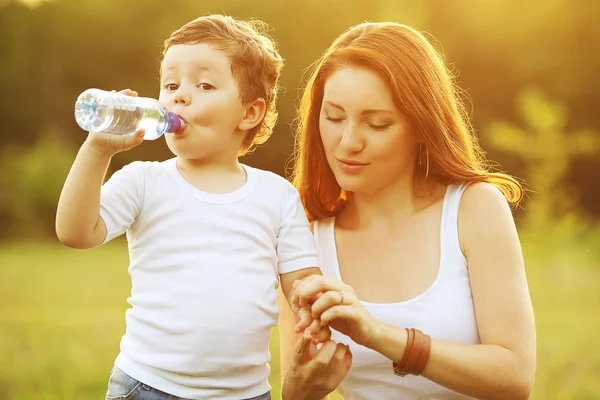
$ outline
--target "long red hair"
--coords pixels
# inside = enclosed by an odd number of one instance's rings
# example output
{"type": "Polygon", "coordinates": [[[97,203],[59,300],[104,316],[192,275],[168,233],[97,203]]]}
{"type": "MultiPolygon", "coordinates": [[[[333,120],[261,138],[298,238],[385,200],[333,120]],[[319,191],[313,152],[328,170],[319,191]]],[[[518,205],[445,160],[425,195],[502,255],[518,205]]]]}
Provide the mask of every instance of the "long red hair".
{"type": "Polygon", "coordinates": [[[332,72],[347,66],[367,67],[382,77],[391,91],[395,105],[406,114],[421,135],[429,153],[431,175],[444,184],[455,182],[487,182],[500,189],[511,205],[517,205],[523,197],[523,188],[516,179],[506,174],[492,171],[479,144],[450,72],[435,49],[420,32],[406,25],[388,22],[376,23],[364,23],[351,28],[339,36],[314,66],[301,98],[294,155],[293,184],[299,191],[310,221],[334,216],[341,210],[349,195],[338,184],[327,162],[319,130],[319,116],[323,100],[325,83],[332,72]]]}

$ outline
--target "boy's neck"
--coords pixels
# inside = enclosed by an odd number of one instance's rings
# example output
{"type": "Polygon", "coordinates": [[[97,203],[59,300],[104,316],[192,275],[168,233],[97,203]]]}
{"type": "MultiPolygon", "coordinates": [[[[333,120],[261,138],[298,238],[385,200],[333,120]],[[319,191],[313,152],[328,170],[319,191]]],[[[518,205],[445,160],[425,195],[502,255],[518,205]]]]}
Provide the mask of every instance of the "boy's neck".
{"type": "Polygon", "coordinates": [[[190,174],[199,175],[224,173],[231,174],[229,173],[244,172],[237,157],[229,160],[218,160],[220,161],[197,159],[189,159],[177,156],[177,165],[180,170],[190,174]]]}
{"type": "Polygon", "coordinates": [[[197,189],[205,192],[217,194],[224,194],[233,192],[245,184],[247,179],[246,172],[239,162],[237,158],[231,162],[224,163],[206,162],[199,160],[188,159],[177,157],[176,162],[177,168],[179,172],[186,181],[197,189]]]}

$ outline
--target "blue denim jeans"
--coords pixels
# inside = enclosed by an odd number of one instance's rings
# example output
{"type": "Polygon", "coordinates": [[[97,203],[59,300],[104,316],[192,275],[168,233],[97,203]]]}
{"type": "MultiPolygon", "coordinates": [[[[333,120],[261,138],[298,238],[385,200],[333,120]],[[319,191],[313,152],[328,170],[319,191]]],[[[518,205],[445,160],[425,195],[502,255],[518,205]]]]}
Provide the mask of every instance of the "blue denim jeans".
{"type": "MultiPolygon", "coordinates": [[[[115,366],[109,378],[106,400],[188,400],[158,390],[136,380],[115,366]]],[[[247,400],[271,400],[270,391],[262,395],[247,400]]]]}

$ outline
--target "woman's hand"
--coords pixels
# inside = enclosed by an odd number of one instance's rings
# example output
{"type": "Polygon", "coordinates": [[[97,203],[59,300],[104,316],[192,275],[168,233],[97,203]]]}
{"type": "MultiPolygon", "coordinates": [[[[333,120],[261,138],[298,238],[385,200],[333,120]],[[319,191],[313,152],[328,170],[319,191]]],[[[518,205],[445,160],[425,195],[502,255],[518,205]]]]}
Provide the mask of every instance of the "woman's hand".
{"type": "Polygon", "coordinates": [[[320,400],[336,389],[349,371],[352,360],[352,354],[347,346],[328,340],[318,349],[312,344],[310,339],[303,335],[298,340],[288,371],[285,376],[282,388],[282,400],[320,400]]]}
{"type": "MultiPolygon", "coordinates": [[[[358,299],[352,287],[338,280],[318,275],[312,275],[294,283],[292,299],[293,308],[299,309],[310,306],[313,321],[320,321],[320,327],[329,325],[334,329],[348,336],[358,344],[368,347],[379,326],[379,322],[369,313],[358,299]]],[[[313,343],[318,343],[319,339],[316,335],[319,327],[314,322],[309,325],[303,322],[308,319],[304,318],[296,325],[295,330],[298,334],[306,329],[305,336],[314,337],[313,343]]]]}

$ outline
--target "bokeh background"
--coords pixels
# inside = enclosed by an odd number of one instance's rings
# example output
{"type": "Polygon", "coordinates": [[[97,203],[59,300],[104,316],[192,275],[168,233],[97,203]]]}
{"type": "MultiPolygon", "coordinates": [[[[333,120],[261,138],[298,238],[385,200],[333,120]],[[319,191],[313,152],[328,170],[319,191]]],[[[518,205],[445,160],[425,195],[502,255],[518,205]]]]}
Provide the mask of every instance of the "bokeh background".
{"type": "MultiPolygon", "coordinates": [[[[392,20],[425,30],[445,56],[465,94],[483,147],[502,169],[525,180],[529,190],[523,206],[514,213],[518,223],[536,316],[538,343],[538,370],[533,399],[600,399],[600,146],[600,0],[548,0],[533,3],[520,0],[368,0],[241,1],[229,0],[58,0],[0,1],[0,399],[98,399],[104,396],[107,378],[124,330],[124,312],[130,288],[126,242],[120,239],[96,249],[81,251],[64,248],[55,237],[53,226],[59,193],[69,168],[86,134],[74,123],[73,108],[77,94],[90,87],[109,89],[131,88],[148,97],[158,97],[158,70],[162,42],[171,32],[193,18],[213,11],[245,18],[260,18],[268,23],[286,61],[281,82],[280,119],[272,139],[242,161],[286,176],[293,140],[295,109],[306,70],[338,34],[361,21],[392,20]]],[[[134,160],[163,160],[171,156],[162,138],[113,157],[110,173],[134,160]]],[[[279,398],[279,341],[275,327],[271,347],[273,356],[271,380],[275,399],[279,398]]]]}

